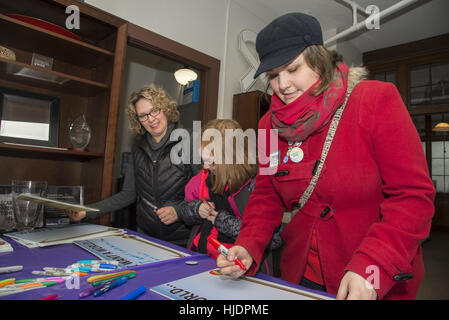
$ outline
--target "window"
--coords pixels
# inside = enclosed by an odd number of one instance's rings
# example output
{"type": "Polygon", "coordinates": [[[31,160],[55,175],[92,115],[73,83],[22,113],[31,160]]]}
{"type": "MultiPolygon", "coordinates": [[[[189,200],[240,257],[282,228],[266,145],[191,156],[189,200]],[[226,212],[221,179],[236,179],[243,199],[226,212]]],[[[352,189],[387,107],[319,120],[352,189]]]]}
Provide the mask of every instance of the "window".
{"type": "MultiPolygon", "coordinates": [[[[431,148],[432,152],[431,165],[431,173],[437,192],[445,193],[449,193],[449,136],[448,138],[449,132],[438,132],[432,131],[432,139],[431,148]]],[[[431,127],[434,128],[438,123],[443,122],[449,122],[449,113],[443,113],[439,114],[431,114],[431,127]]]]}
{"type": "MultiPolygon", "coordinates": [[[[435,114],[431,114],[431,128],[434,128],[438,123],[443,122],[449,123],[449,113],[439,113],[435,114]]],[[[449,138],[448,136],[449,132],[444,132],[432,131],[432,138],[441,139],[449,138]]]]}
{"type": "Polygon", "coordinates": [[[422,105],[426,105],[445,104],[449,103],[449,62],[439,63],[425,65],[414,67],[410,70],[410,106],[413,108],[422,105]]]}
{"type": "Polygon", "coordinates": [[[425,138],[426,134],[425,121],[425,115],[416,115],[411,117],[419,134],[421,138],[425,138]]]}
{"type": "Polygon", "coordinates": [[[438,193],[444,193],[449,195],[449,132],[445,132],[431,131],[438,123],[443,122],[449,123],[449,113],[435,113],[437,114],[413,115],[411,117],[420,136],[424,153],[426,154],[426,148],[428,147],[428,165],[432,179],[438,193]]]}
{"type": "Polygon", "coordinates": [[[392,83],[396,86],[397,86],[396,73],[395,71],[390,71],[388,72],[379,72],[374,74],[374,80],[376,80],[388,82],[392,83]]]}
{"type": "Polygon", "coordinates": [[[432,179],[434,182],[437,192],[445,193],[449,193],[449,153],[448,155],[449,141],[432,141],[432,179]]]}

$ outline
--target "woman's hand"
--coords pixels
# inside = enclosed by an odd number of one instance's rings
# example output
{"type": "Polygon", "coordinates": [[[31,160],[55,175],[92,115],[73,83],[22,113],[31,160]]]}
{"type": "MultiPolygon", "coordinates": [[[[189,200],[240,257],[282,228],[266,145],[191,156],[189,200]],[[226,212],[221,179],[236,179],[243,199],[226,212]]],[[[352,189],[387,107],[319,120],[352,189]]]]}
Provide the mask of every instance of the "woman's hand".
{"type": "Polygon", "coordinates": [[[220,269],[220,272],[224,275],[229,276],[233,278],[238,278],[244,275],[244,274],[251,266],[253,262],[253,258],[245,248],[241,246],[236,245],[229,249],[228,256],[227,258],[220,254],[217,259],[217,265],[220,269]],[[246,268],[246,270],[242,270],[239,266],[234,263],[235,258],[239,258],[246,268]]]}
{"type": "Polygon", "coordinates": [[[163,223],[166,225],[171,224],[177,221],[178,220],[178,216],[174,207],[170,206],[166,207],[163,207],[159,209],[156,211],[155,212],[161,221],[163,223]]]}
{"type": "Polygon", "coordinates": [[[208,215],[207,220],[211,222],[214,226],[216,215],[217,217],[218,212],[213,209],[212,209],[209,216],[208,215]]]}
{"type": "Polygon", "coordinates": [[[86,217],[86,211],[80,211],[80,212],[69,210],[63,210],[69,217],[72,220],[76,222],[80,221],[81,220],[86,217]]]}
{"type": "Polygon", "coordinates": [[[337,296],[337,300],[376,300],[377,296],[377,292],[376,292],[371,284],[361,276],[356,273],[349,271],[347,271],[345,275],[342,279],[338,291],[337,296]]]}
{"type": "Polygon", "coordinates": [[[200,206],[198,210],[198,212],[201,218],[206,219],[210,216],[212,211],[214,208],[214,203],[212,202],[203,202],[200,206]]]}

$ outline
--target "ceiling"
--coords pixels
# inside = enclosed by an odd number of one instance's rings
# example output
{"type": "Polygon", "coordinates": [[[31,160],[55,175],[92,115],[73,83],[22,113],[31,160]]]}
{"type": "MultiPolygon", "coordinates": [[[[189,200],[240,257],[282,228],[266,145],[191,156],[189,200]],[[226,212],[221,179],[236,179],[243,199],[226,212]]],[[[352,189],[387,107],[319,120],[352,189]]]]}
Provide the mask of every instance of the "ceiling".
{"type": "MultiPolygon", "coordinates": [[[[339,41],[351,41],[351,44],[361,52],[365,52],[440,35],[449,32],[449,20],[447,16],[449,12],[449,0],[419,0],[412,5],[385,18],[380,21],[380,30],[364,30],[339,41]]],[[[276,16],[295,11],[311,14],[319,20],[324,32],[335,29],[337,33],[343,31],[352,26],[352,9],[341,0],[235,0],[239,2],[244,1],[246,5],[261,5],[274,12],[276,16]]],[[[399,0],[354,0],[357,4],[364,8],[370,5],[377,5],[381,11],[401,1],[399,0]]],[[[364,21],[365,16],[358,14],[358,22],[364,21]]]]}

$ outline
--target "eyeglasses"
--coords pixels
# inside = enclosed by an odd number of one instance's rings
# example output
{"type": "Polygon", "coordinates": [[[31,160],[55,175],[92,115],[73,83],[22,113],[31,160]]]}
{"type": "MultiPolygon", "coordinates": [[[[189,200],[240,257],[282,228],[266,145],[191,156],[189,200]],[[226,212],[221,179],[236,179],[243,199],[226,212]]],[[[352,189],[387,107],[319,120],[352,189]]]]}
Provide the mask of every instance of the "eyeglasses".
{"type": "Polygon", "coordinates": [[[149,116],[152,116],[154,119],[160,113],[161,109],[159,108],[153,108],[150,112],[146,114],[139,115],[136,117],[140,120],[139,121],[143,122],[148,120],[149,116]]]}

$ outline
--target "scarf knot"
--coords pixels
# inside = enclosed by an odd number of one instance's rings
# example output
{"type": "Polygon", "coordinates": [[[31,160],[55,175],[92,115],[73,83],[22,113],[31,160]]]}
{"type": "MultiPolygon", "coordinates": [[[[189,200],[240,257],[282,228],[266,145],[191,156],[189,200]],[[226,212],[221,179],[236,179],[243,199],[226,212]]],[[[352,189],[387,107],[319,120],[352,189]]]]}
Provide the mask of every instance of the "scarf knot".
{"type": "Polygon", "coordinates": [[[280,137],[289,142],[304,141],[307,137],[323,128],[332,118],[337,109],[343,104],[347,90],[349,69],[345,64],[341,63],[335,69],[333,80],[326,91],[315,97],[309,93],[319,82],[316,83],[299,97],[289,104],[284,104],[274,93],[271,99],[271,103],[270,107],[271,113],[271,121],[273,129],[278,129],[278,133],[280,137]]]}

